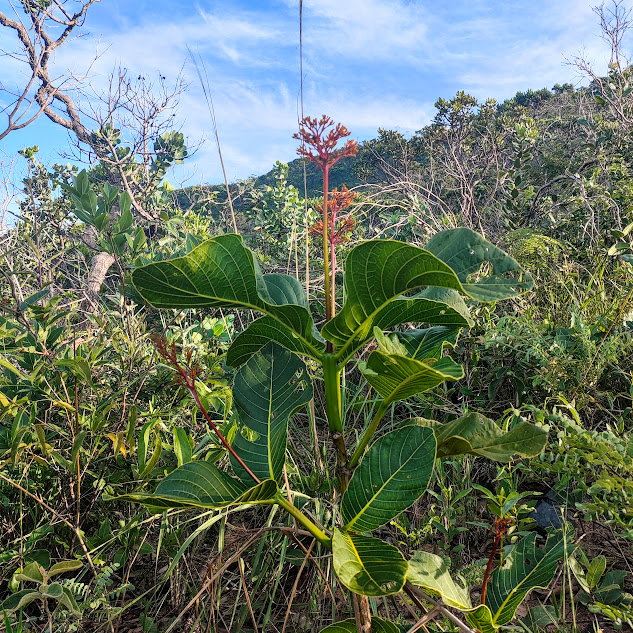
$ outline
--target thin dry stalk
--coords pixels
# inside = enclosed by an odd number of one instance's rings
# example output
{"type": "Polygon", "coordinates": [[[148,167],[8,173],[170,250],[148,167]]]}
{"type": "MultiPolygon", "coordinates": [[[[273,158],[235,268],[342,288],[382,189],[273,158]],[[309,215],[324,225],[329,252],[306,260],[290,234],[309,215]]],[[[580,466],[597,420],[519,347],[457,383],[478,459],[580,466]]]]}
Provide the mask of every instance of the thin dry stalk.
{"type": "Polygon", "coordinates": [[[82,537],[80,530],[40,498],[16,482],[6,477],[0,472],[0,479],[13,486],[28,496],[32,498],[39,504],[53,514],[58,519],[64,523],[73,533],[79,542],[83,550],[90,567],[94,575],[96,576],[97,572],[87,547],[82,537]]]}
{"type": "Polygon", "coordinates": [[[195,596],[190,601],[178,615],[165,632],[166,633],[171,633],[183,617],[193,605],[197,603],[199,599],[218,577],[220,577],[233,562],[241,557],[242,553],[248,549],[266,530],[263,527],[250,537],[245,544],[240,547],[213,575],[204,582],[201,588],[195,596]]]}
{"type": "Polygon", "coordinates": [[[238,560],[238,566],[242,583],[247,604],[251,617],[253,624],[254,632],[258,633],[257,621],[253,610],[252,605],[248,591],[244,573],[244,562],[241,556],[238,560]]]}
{"type": "Polygon", "coordinates": [[[427,613],[412,627],[406,633],[415,633],[423,628],[427,630],[425,625],[439,615],[441,615],[439,608],[435,607],[427,613]]]}
{"type": "Polygon", "coordinates": [[[448,618],[452,622],[464,633],[474,633],[476,632],[472,629],[447,609],[427,595],[427,594],[416,587],[409,582],[406,582],[404,588],[405,593],[410,597],[419,608],[423,610],[423,606],[420,601],[420,599],[431,604],[433,607],[438,609],[440,613],[448,618]]]}
{"type": "Polygon", "coordinates": [[[205,66],[200,55],[200,65],[189,47],[186,47],[194,64],[209,110],[211,116],[213,129],[220,161],[227,195],[227,199],[229,206],[232,220],[233,230],[237,235],[238,231],[232,199],[224,162],[221,147],[212,97],[208,88],[209,82],[205,66]],[[203,78],[200,66],[205,73],[203,78]]]}
{"type": "Polygon", "coordinates": [[[306,564],[310,557],[313,548],[317,541],[314,539],[310,545],[302,563],[297,574],[295,581],[292,588],[288,605],[282,629],[282,633],[285,633],[287,625],[291,612],[292,605],[297,591],[298,584],[300,580],[301,576],[306,564]]]}

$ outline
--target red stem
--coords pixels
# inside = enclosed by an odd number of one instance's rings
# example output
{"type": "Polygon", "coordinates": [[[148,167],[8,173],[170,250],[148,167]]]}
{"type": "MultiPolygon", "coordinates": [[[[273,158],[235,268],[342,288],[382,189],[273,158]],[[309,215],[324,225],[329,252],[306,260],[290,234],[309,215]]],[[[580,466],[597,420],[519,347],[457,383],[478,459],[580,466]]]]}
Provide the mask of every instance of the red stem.
{"type": "Polygon", "coordinates": [[[485,573],[482,584],[481,600],[481,604],[485,605],[487,586],[491,572],[494,559],[499,546],[500,541],[503,536],[503,532],[498,532],[495,536],[492,552],[491,552],[486,568],[485,573]]]}
{"type": "MultiPolygon", "coordinates": [[[[335,242],[334,238],[333,236],[330,244],[331,253],[330,251],[331,261],[331,314],[332,318],[334,317],[336,312],[335,293],[336,293],[335,284],[336,261],[335,242]]],[[[334,227],[332,225],[331,230],[332,237],[334,231],[334,227]]]]}
{"type": "Polygon", "coordinates": [[[195,382],[192,381],[186,371],[180,366],[175,358],[172,358],[175,368],[183,379],[185,385],[188,389],[193,397],[199,409],[202,413],[209,425],[216,434],[224,446],[247,473],[257,484],[261,483],[257,476],[249,468],[234,450],[214,423],[200,400],[199,396],[195,387],[195,382]]]}
{"type": "Polygon", "coordinates": [[[204,416],[208,424],[209,424],[220,440],[230,453],[247,473],[257,484],[261,483],[257,477],[237,454],[227,441],[213,422],[202,404],[194,387],[187,383],[188,388],[195,400],[198,407],[204,416]]]}

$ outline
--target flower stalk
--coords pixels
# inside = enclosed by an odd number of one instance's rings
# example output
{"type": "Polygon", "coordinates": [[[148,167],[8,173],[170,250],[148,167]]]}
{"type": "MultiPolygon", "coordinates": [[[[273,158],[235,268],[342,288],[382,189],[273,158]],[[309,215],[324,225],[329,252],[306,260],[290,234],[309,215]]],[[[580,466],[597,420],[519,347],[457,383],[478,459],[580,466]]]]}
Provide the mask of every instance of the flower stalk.
{"type": "Polygon", "coordinates": [[[299,132],[293,137],[303,142],[296,152],[310,162],[314,162],[321,170],[323,174],[323,194],[321,230],[323,247],[323,255],[325,286],[325,302],[326,322],[332,319],[335,313],[335,300],[336,292],[334,278],[336,261],[331,238],[329,206],[330,199],[329,188],[329,170],[342,158],[356,155],[358,148],[355,140],[348,140],[342,148],[337,148],[339,141],[351,134],[346,127],[340,124],[335,124],[330,117],[323,115],[320,119],[308,117],[304,117],[301,122],[299,132]]]}

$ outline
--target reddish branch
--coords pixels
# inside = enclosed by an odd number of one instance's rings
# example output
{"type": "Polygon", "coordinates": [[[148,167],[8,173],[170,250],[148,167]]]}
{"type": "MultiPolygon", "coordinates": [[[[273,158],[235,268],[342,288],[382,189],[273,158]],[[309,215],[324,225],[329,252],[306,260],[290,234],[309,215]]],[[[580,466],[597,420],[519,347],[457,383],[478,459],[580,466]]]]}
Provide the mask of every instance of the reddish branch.
{"type": "Polygon", "coordinates": [[[206,409],[200,399],[194,382],[201,372],[199,365],[191,363],[192,357],[192,349],[187,349],[185,353],[186,357],[186,367],[182,366],[179,361],[175,343],[168,344],[164,337],[158,337],[154,339],[154,343],[158,352],[169,364],[177,373],[176,382],[188,389],[195,401],[197,406],[205,418],[209,425],[216,434],[221,442],[234,458],[247,473],[257,484],[262,483],[244,462],[234,450],[210,417],[206,409]]]}
{"type": "Polygon", "coordinates": [[[482,584],[481,600],[481,604],[485,605],[487,586],[492,569],[493,563],[501,541],[507,533],[508,529],[511,524],[511,520],[507,518],[500,519],[495,519],[495,536],[492,549],[486,568],[482,584]]]}

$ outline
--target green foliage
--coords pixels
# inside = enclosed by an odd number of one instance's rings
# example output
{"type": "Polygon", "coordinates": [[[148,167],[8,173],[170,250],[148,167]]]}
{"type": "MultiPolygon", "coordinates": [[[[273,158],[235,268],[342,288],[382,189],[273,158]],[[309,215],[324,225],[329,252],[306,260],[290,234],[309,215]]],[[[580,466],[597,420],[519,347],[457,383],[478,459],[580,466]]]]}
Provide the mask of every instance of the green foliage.
{"type": "Polygon", "coordinates": [[[372,531],[387,523],[416,501],[426,490],[430,480],[435,460],[436,441],[432,431],[418,426],[410,425],[385,434],[372,444],[352,476],[341,503],[342,520],[347,531],[362,532],[372,531]]]}
{"type": "Polygon", "coordinates": [[[549,274],[551,270],[562,262],[565,249],[564,244],[554,238],[538,233],[532,228],[525,227],[511,231],[504,237],[504,241],[513,257],[519,262],[521,266],[540,277],[549,274]]]}
{"type": "Polygon", "coordinates": [[[217,509],[232,505],[263,503],[268,504],[274,503],[278,489],[274,480],[266,480],[261,483],[251,487],[237,479],[228,475],[212,464],[205,461],[196,461],[185,464],[163,479],[152,494],[138,493],[122,496],[122,500],[144,503],[155,513],[159,513],[166,508],[181,507],[191,507],[217,509]]]}
{"type": "Polygon", "coordinates": [[[397,548],[379,539],[334,528],[332,543],[332,548],[334,568],[340,581],[349,589],[355,593],[368,596],[383,596],[398,593],[402,588],[405,582],[408,569],[408,563],[397,548]]]}
{"type": "Polygon", "coordinates": [[[274,184],[254,189],[252,202],[246,209],[245,214],[251,225],[251,234],[248,240],[249,245],[261,260],[268,265],[283,264],[293,258],[295,248],[303,250],[308,230],[317,220],[317,214],[311,205],[306,215],[305,204],[299,194],[299,189],[288,182],[288,165],[277,162],[272,172],[274,184]]]}
{"type": "Polygon", "coordinates": [[[23,609],[32,602],[37,600],[41,602],[44,608],[48,613],[48,602],[52,601],[60,609],[64,609],[76,618],[81,614],[74,596],[68,587],[59,582],[49,582],[55,576],[80,569],[83,565],[81,561],[75,560],[58,562],[48,569],[45,569],[36,562],[31,563],[14,575],[14,580],[19,583],[23,582],[37,584],[36,588],[27,588],[17,591],[2,602],[2,609],[9,613],[23,609]]]}
{"type": "Polygon", "coordinates": [[[467,621],[481,632],[491,632],[510,622],[514,617],[518,607],[528,593],[536,588],[548,586],[557,570],[558,562],[567,550],[570,554],[574,547],[567,544],[563,535],[549,537],[545,547],[539,548],[535,545],[536,534],[531,534],[514,546],[502,565],[491,574],[486,603],[473,608],[469,593],[452,579],[446,566],[439,556],[419,551],[410,562],[409,580],[444,599],[446,603],[465,612],[467,621]]]}
{"type": "MultiPolygon", "coordinates": [[[[140,622],[147,631],[160,629],[165,595],[176,610],[200,588],[199,560],[209,561],[215,615],[199,600],[201,625],[210,627],[217,612],[231,630],[248,630],[252,609],[260,631],[287,620],[286,630],[315,628],[342,616],[341,588],[371,596],[373,630],[394,633],[392,595],[409,582],[468,614],[470,625],[488,633],[514,620],[517,606],[533,587],[547,585],[563,547],[557,534],[538,548],[529,518],[531,491],[552,488],[568,500],[567,515],[607,524],[624,552],[632,535],[630,262],[633,191],[630,138],[630,70],[612,66],[607,76],[578,91],[569,85],[521,93],[500,105],[465,94],[437,101],[434,122],[409,139],[389,129],[363,144],[357,158],[342,159],[330,172],[331,186],[364,184],[354,214],[353,249],[340,244],[335,279],[345,284],[334,319],[324,325],[318,300],[323,271],[316,241],[310,234],[322,180],[315,165],[307,163],[307,213],[304,199],[302,160],[231,188],[244,238],[226,234],[226,193],[204,187],[174,192],[163,176],[188,156],[182,134],[172,131],[152,140],[145,170],[112,124],[95,131],[92,141],[120,165],[128,185],[103,162],[81,174],[70,166],[43,167],[35,147],[20,152],[28,162],[19,220],[3,250],[0,333],[0,496],[2,523],[0,566],[7,631],[38,628],[48,600],[57,631],[80,625],[64,616],[71,611],[91,622],[116,624],[140,598],[147,607],[140,622]],[[480,584],[486,546],[485,507],[495,519],[511,521],[484,605],[471,604],[467,584],[480,584]],[[93,310],[80,308],[93,257],[100,251],[114,256],[93,310]],[[148,332],[162,333],[191,377],[205,416],[172,363],[158,358],[148,332]],[[52,560],[80,557],[85,565],[77,576],[43,582],[52,560]],[[239,549],[262,525],[268,531],[249,549],[239,549]],[[298,280],[306,267],[310,274],[310,298],[298,280]],[[496,481],[486,459],[505,463],[496,481]],[[128,500],[144,503],[154,514],[140,513],[128,500]],[[324,440],[328,430],[337,455],[329,454],[324,440]],[[537,458],[529,464],[513,464],[514,457],[537,458]],[[421,545],[445,556],[410,550],[421,545]],[[539,287],[526,297],[534,277],[539,287]],[[457,582],[452,568],[468,578],[457,582]]],[[[586,561],[580,552],[567,560],[583,592],[572,597],[576,608],[621,625],[632,622],[627,580],[609,555],[586,561]]],[[[525,623],[552,622],[552,605],[531,608],[525,623]]],[[[356,631],[356,623],[343,619],[326,631],[356,631]]],[[[564,620],[566,600],[555,615],[564,620]]]]}
{"type": "Polygon", "coordinates": [[[582,549],[576,549],[577,554],[570,559],[570,567],[574,576],[583,590],[579,597],[581,603],[587,605],[592,613],[601,613],[619,627],[625,624],[633,627],[633,610],[632,606],[633,598],[630,593],[624,592],[624,582],[627,575],[627,571],[617,570],[606,572],[607,560],[602,554],[589,561],[582,549]]]}
{"type": "Polygon", "coordinates": [[[379,329],[375,327],[379,348],[371,353],[367,361],[361,363],[360,368],[367,381],[382,398],[386,405],[397,401],[406,399],[421,392],[426,391],[448,380],[457,380],[463,377],[463,368],[449,357],[439,359],[424,357],[426,362],[409,357],[405,348],[399,344],[388,343],[386,338],[379,329]]]}
{"type": "Polygon", "coordinates": [[[575,408],[568,404],[555,408],[547,416],[547,420],[555,426],[557,441],[548,448],[539,462],[535,462],[534,467],[557,474],[564,483],[571,486],[578,500],[576,504],[588,520],[602,519],[623,527],[629,538],[633,537],[633,516],[631,501],[633,497],[633,455],[631,434],[622,421],[617,424],[610,424],[602,431],[585,428],[582,424],[575,408]]]}
{"type": "MultiPolygon", "coordinates": [[[[321,633],[357,633],[358,630],[354,618],[340,621],[321,630],[321,633]]],[[[373,617],[371,622],[372,630],[376,633],[400,633],[400,629],[396,625],[392,623],[377,617],[373,617]]]]}
{"type": "Polygon", "coordinates": [[[314,358],[324,346],[312,331],[314,327],[301,284],[293,276],[276,274],[263,276],[252,253],[243,246],[241,237],[234,235],[224,235],[205,242],[183,257],[156,263],[136,269],[131,277],[137,290],[148,303],[159,308],[191,307],[228,308],[240,307],[259,311],[271,318],[284,334],[291,331],[303,353],[310,352],[314,358]]]}
{"type": "Polygon", "coordinates": [[[420,423],[431,425],[435,432],[438,444],[438,457],[447,457],[467,453],[484,457],[501,462],[508,462],[513,455],[520,455],[527,458],[536,457],[541,453],[546,443],[547,435],[546,430],[522,421],[504,433],[495,422],[478,414],[473,413],[444,424],[424,420],[420,423]]]}
{"type": "MultiPolygon", "coordinates": [[[[296,410],[305,406],[312,398],[313,393],[311,380],[302,361],[289,351],[271,342],[241,367],[235,378],[233,392],[241,427],[237,432],[233,446],[252,472],[261,479],[272,479],[281,483],[286,453],[288,424],[290,417],[296,410]],[[246,439],[249,434],[255,434],[256,440],[246,439]]],[[[233,457],[232,466],[242,481],[250,481],[248,475],[233,457]]]]}
{"type": "MultiPolygon", "coordinates": [[[[323,545],[332,549],[334,569],[340,582],[353,593],[369,596],[386,596],[402,591],[410,565],[397,547],[365,534],[387,523],[412,504],[426,491],[434,466],[438,440],[446,455],[468,452],[507,461],[513,454],[537,455],[545,443],[545,433],[525,423],[504,434],[492,421],[472,417],[441,427],[406,424],[379,437],[364,453],[389,405],[428,390],[448,379],[455,380],[463,376],[462,367],[441,353],[445,346],[454,346],[460,328],[470,323],[469,312],[459,293],[484,301],[512,297],[531,287],[531,278],[523,275],[516,262],[472,231],[459,229],[434,236],[427,250],[392,241],[369,241],[354,248],[347,257],[345,269],[345,302],[340,312],[322,328],[322,336],[332,344],[326,348],[314,326],[303,289],[293,278],[283,275],[262,275],[253,256],[234,235],[216,237],[182,257],[137,268],[131,277],[139,295],[156,307],[250,308],[266,315],[250,325],[234,342],[238,352],[229,350],[229,359],[245,360],[235,379],[233,391],[241,426],[231,446],[231,465],[238,478],[233,478],[207,462],[193,461],[180,466],[160,483],[154,493],[137,492],[120,498],[146,504],[154,512],[170,507],[220,508],[232,504],[276,504],[282,507],[323,545]],[[322,365],[328,423],[337,446],[343,527],[320,528],[278,489],[285,458],[288,417],[312,398],[311,382],[295,351],[322,365]],[[382,399],[372,422],[365,429],[350,460],[346,453],[341,405],[340,371],[356,350],[375,337],[379,345],[360,369],[382,399]],[[382,330],[412,319],[437,326],[400,335],[385,335],[382,330]],[[426,288],[410,299],[402,296],[426,288]]],[[[195,389],[172,351],[163,348],[163,352],[195,395],[195,389]]]]}
{"type": "MultiPolygon", "coordinates": [[[[493,403],[500,410],[527,404],[538,406],[548,398],[568,395],[576,392],[583,403],[596,399],[605,406],[612,406],[614,395],[628,388],[627,382],[622,373],[628,370],[633,340],[626,328],[612,328],[607,336],[605,318],[592,322],[586,320],[580,312],[567,312],[568,323],[558,325],[527,312],[519,316],[506,315],[491,321],[484,337],[477,339],[478,352],[473,368],[477,377],[472,383],[479,391],[476,398],[477,406],[486,407],[493,403]]],[[[603,307],[611,312],[614,305],[603,307]]]]}

